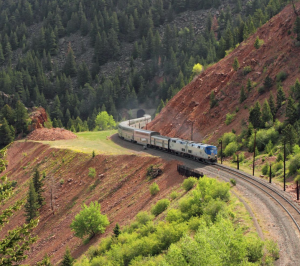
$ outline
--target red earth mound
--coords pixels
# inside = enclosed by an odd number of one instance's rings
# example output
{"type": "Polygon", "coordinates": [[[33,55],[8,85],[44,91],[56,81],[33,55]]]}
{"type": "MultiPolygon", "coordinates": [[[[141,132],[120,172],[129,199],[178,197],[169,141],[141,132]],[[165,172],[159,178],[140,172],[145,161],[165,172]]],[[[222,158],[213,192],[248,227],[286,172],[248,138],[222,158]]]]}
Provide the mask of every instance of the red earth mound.
{"type": "MultiPolygon", "coordinates": [[[[193,127],[193,140],[200,142],[205,140],[211,143],[217,143],[218,138],[225,133],[233,129],[239,134],[243,128],[247,126],[250,108],[258,100],[262,106],[264,99],[268,98],[271,91],[276,98],[276,75],[282,71],[287,72],[287,78],[282,82],[283,88],[286,94],[299,76],[300,47],[296,40],[296,36],[293,30],[296,16],[291,5],[289,5],[281,12],[271,19],[254,34],[241,44],[232,52],[222,60],[207,69],[179,92],[176,96],[172,98],[158,116],[148,125],[148,129],[155,131],[159,131],[162,135],[187,139],[191,139],[191,132],[193,127]],[[271,89],[263,94],[259,94],[258,88],[262,86],[267,75],[273,79],[273,85],[271,89]],[[246,88],[248,79],[252,81],[253,87],[251,91],[247,92],[247,99],[242,103],[239,102],[241,87],[246,88]],[[216,107],[210,109],[210,95],[213,90],[218,103],[216,107]],[[228,126],[225,123],[227,113],[236,114],[235,118],[228,126]],[[255,49],[254,44],[257,37],[263,40],[264,44],[258,49],[255,49]],[[239,61],[240,67],[237,72],[233,70],[233,63],[235,58],[239,61]],[[250,73],[244,72],[245,67],[252,68],[250,73]]],[[[277,112],[277,118],[283,119],[285,112],[285,106],[277,112]]],[[[299,13],[300,3],[296,3],[296,8],[299,13]]]]}
{"type": "Polygon", "coordinates": [[[37,129],[30,133],[27,138],[28,140],[43,141],[48,141],[63,140],[74,139],[78,137],[73,133],[70,131],[60,128],[54,128],[50,129],[44,128],[37,128],[37,129]]]}

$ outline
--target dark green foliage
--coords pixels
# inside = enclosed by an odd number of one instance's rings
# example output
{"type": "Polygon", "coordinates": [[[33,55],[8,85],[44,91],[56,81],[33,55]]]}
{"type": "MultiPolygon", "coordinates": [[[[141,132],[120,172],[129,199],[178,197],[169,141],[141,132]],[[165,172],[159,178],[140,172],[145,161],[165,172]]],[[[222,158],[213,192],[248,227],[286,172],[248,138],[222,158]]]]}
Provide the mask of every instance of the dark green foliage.
{"type": "Polygon", "coordinates": [[[251,108],[249,115],[249,120],[255,129],[256,128],[260,128],[262,125],[262,116],[260,103],[257,101],[255,104],[255,106],[251,108]]]}
{"type": "Polygon", "coordinates": [[[297,133],[294,127],[290,124],[288,124],[285,128],[282,133],[283,135],[283,142],[285,142],[287,146],[288,153],[291,153],[294,145],[297,143],[298,139],[297,133]]]}
{"type": "Polygon", "coordinates": [[[212,108],[216,106],[218,102],[216,98],[215,97],[214,91],[212,91],[210,97],[210,108],[212,108]]]}
{"type": "Polygon", "coordinates": [[[298,114],[297,105],[296,107],[295,100],[290,96],[288,99],[288,101],[286,109],[286,114],[287,120],[289,124],[293,124],[299,119],[298,114]]]}
{"type": "Polygon", "coordinates": [[[26,221],[29,222],[39,215],[38,209],[40,206],[38,203],[38,197],[36,192],[34,186],[33,180],[30,180],[29,189],[27,197],[27,201],[25,205],[25,211],[26,221]]]}
{"type": "Polygon", "coordinates": [[[33,177],[33,182],[36,194],[37,194],[37,199],[38,203],[40,206],[44,205],[44,198],[42,194],[43,192],[43,182],[38,169],[36,167],[33,177]]]}
{"type": "Polygon", "coordinates": [[[67,76],[73,77],[76,76],[77,72],[77,69],[75,60],[74,53],[70,45],[69,46],[68,51],[66,59],[66,62],[64,66],[64,72],[66,75],[67,76]]]}
{"type": "Polygon", "coordinates": [[[43,260],[37,263],[36,266],[52,266],[51,261],[50,263],[50,258],[46,253],[45,256],[44,255],[43,260]]]}
{"type": "Polygon", "coordinates": [[[9,126],[5,118],[4,118],[2,122],[1,121],[0,132],[0,147],[3,146],[5,146],[12,142],[14,139],[14,132],[9,126]]]}
{"type": "Polygon", "coordinates": [[[270,93],[270,96],[268,100],[269,105],[273,119],[274,121],[276,113],[276,108],[274,98],[272,93],[270,93]]]}
{"type": "Polygon", "coordinates": [[[267,90],[271,88],[273,85],[273,81],[271,77],[269,76],[267,76],[264,81],[264,88],[268,89],[267,90]]]}
{"type": "Polygon", "coordinates": [[[236,72],[239,68],[240,67],[238,59],[235,57],[234,59],[233,68],[236,72]]]}
{"type": "Polygon", "coordinates": [[[300,41],[300,18],[298,15],[295,22],[295,31],[297,35],[297,41],[300,41]]]}
{"type": "Polygon", "coordinates": [[[271,124],[273,120],[273,118],[271,110],[269,104],[267,100],[265,100],[262,108],[262,121],[264,125],[267,123],[271,124]]]}
{"type": "Polygon", "coordinates": [[[247,96],[244,89],[244,86],[241,87],[240,96],[240,103],[244,102],[247,98],[247,96]]]}
{"type": "Polygon", "coordinates": [[[69,249],[70,248],[67,248],[63,258],[63,260],[60,265],[63,266],[72,266],[73,264],[74,259],[72,258],[71,253],[69,249]]]}
{"type": "Polygon", "coordinates": [[[121,233],[120,227],[118,223],[117,222],[113,230],[113,232],[115,237],[118,238],[118,237],[121,233]]]}
{"type": "Polygon", "coordinates": [[[287,72],[283,71],[279,72],[276,76],[276,81],[278,82],[282,82],[286,79],[288,75],[287,72]]]}
{"type": "Polygon", "coordinates": [[[276,106],[277,110],[282,106],[283,100],[284,102],[286,98],[285,94],[281,85],[279,85],[277,91],[277,95],[276,106]]]}

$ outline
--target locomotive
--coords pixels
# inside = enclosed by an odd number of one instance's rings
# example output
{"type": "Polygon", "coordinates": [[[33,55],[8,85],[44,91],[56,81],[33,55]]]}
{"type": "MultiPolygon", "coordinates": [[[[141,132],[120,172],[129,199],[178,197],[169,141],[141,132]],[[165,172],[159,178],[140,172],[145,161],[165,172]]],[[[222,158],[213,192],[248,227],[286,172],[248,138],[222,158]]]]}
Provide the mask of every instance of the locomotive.
{"type": "Polygon", "coordinates": [[[177,138],[172,138],[165,136],[160,135],[159,132],[151,131],[143,128],[151,121],[151,115],[144,115],[143,117],[135,119],[124,121],[119,123],[118,128],[118,134],[120,138],[149,147],[155,148],[163,150],[179,155],[189,157],[195,160],[207,162],[217,162],[217,147],[212,145],[194,142],[177,138]]]}

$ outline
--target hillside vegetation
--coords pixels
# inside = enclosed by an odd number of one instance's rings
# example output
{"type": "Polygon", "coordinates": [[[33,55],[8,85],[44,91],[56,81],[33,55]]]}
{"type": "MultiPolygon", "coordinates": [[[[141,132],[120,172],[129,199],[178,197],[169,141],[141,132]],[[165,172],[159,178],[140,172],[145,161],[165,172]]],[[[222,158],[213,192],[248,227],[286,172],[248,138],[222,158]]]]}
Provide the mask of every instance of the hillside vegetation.
{"type": "MultiPolygon", "coordinates": [[[[0,99],[0,108],[7,104],[13,109],[17,109],[17,104],[20,100],[26,107],[41,106],[46,109],[52,120],[54,127],[64,127],[78,131],[93,130],[95,126],[95,119],[98,113],[105,110],[117,120],[124,118],[120,110],[134,108],[141,104],[149,105],[153,107],[159,106],[158,111],[186,84],[193,78],[193,66],[199,63],[206,66],[224,57],[227,50],[233,49],[236,45],[246,39],[260,26],[282,9],[287,2],[283,0],[243,1],[172,0],[138,1],[101,0],[51,1],[40,1],[26,0],[21,2],[9,1],[0,1],[0,62],[3,66],[0,75],[1,94],[0,99]]],[[[17,126],[9,108],[5,107],[7,111],[1,111],[1,120],[5,128],[5,135],[10,135],[9,140],[19,133],[27,133],[27,130],[17,126]],[[7,130],[6,121],[11,128],[7,130]]]]}

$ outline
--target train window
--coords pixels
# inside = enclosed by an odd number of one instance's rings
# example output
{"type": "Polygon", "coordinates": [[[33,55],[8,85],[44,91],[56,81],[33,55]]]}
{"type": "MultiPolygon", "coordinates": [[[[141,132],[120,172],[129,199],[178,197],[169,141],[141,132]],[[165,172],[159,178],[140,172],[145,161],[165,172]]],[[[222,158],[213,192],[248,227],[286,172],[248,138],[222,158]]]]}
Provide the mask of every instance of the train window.
{"type": "Polygon", "coordinates": [[[192,150],[188,150],[188,153],[192,153],[192,150]]]}
{"type": "Polygon", "coordinates": [[[182,149],[183,152],[185,152],[185,149],[182,149]]]}
{"type": "Polygon", "coordinates": [[[174,143],[176,143],[176,141],[174,140],[171,141],[174,143]]]}

